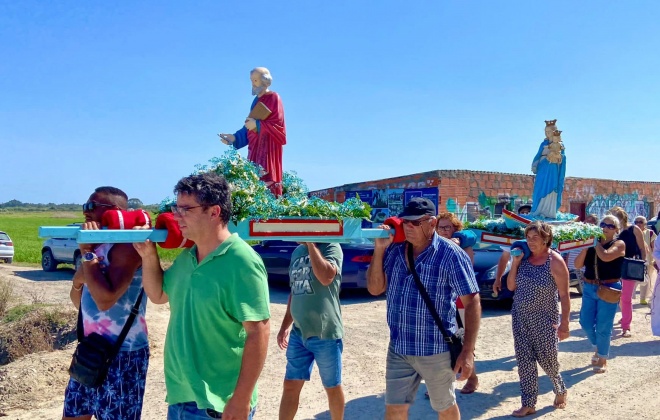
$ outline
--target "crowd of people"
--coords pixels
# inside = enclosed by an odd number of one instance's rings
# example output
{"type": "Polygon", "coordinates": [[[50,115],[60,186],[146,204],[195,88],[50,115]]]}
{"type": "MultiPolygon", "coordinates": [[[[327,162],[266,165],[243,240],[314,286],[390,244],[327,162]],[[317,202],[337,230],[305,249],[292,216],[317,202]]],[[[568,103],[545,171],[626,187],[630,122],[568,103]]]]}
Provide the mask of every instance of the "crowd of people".
{"type": "MultiPolygon", "coordinates": [[[[267,355],[271,316],[267,274],[260,256],[246,242],[228,230],[231,211],[231,196],[228,184],[219,174],[203,173],[182,178],[174,188],[177,199],[171,209],[183,235],[196,245],[182,251],[168,270],[162,270],[155,243],[80,245],[84,263],[74,276],[70,296],[78,310],[81,341],[96,334],[120,346],[99,385],[89,385],[73,373],[65,392],[63,419],[140,419],[149,360],[149,346],[145,316],[147,298],[154,304],[170,303],[170,317],[164,350],[164,371],[169,419],[221,418],[226,420],[254,418],[257,408],[257,383],[267,355]]],[[[470,394],[479,387],[474,358],[481,315],[480,290],[474,275],[472,245],[455,214],[438,212],[429,199],[412,198],[399,216],[406,241],[394,243],[393,235],[375,240],[374,254],[367,272],[368,291],[375,296],[385,293],[390,340],[385,360],[385,419],[405,419],[423,379],[431,406],[442,420],[461,418],[455,395],[457,381],[466,381],[460,392],[470,394]]],[[[277,337],[277,345],[286,352],[286,366],[278,418],[293,419],[297,412],[301,390],[317,364],[332,420],[344,418],[345,397],[342,385],[343,325],[339,295],[343,257],[339,244],[301,243],[293,254],[289,270],[291,291],[277,337]]],[[[521,407],[511,415],[521,417],[535,413],[538,393],[538,365],[553,382],[556,409],[566,408],[568,391],[560,373],[558,342],[570,337],[569,265],[552,247],[553,235],[551,225],[537,220],[524,229],[528,253],[505,256],[495,287],[502,289],[500,278],[510,263],[506,287],[515,292],[512,310],[512,331],[520,381],[521,407]]],[[[595,351],[590,361],[595,373],[606,373],[615,315],[620,302],[623,337],[631,336],[631,301],[637,281],[620,278],[624,258],[640,258],[651,268],[660,256],[660,239],[646,228],[646,219],[638,217],[629,225],[627,212],[616,206],[598,222],[604,233],[596,245],[566,258],[584,281],[580,324],[595,351]]],[[[116,187],[98,187],[83,206],[84,230],[98,229],[105,211],[127,209],[128,196],[116,187]]],[[[647,283],[641,297],[646,301],[650,287],[647,283]]]]}

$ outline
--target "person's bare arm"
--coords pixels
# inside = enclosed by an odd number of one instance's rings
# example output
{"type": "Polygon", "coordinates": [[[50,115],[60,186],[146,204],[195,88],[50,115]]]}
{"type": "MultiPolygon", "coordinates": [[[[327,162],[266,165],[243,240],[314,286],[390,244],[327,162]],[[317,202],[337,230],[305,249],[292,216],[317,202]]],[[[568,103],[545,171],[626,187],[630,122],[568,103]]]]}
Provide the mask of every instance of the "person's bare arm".
{"type": "Polygon", "coordinates": [[[646,245],[644,239],[642,230],[638,227],[634,226],[633,232],[634,232],[636,240],[636,242],[640,251],[641,259],[645,261],[646,259],[646,245]]]}
{"type": "Polygon", "coordinates": [[[250,410],[250,402],[252,394],[262,370],[266,359],[270,331],[269,320],[263,320],[261,321],[246,321],[242,323],[247,335],[245,343],[239,375],[233,395],[227,403],[223,412],[223,418],[234,419],[246,419],[250,410]]]}
{"type": "MultiPolygon", "coordinates": [[[[383,264],[385,251],[390,244],[392,243],[393,239],[392,235],[388,235],[388,238],[380,238],[375,240],[375,244],[374,253],[366,274],[367,278],[367,290],[373,295],[380,295],[386,291],[387,282],[383,264]]],[[[382,229],[388,230],[391,228],[386,225],[380,225],[382,229]]]]}
{"type": "Polygon", "coordinates": [[[614,244],[607,249],[604,248],[600,242],[596,243],[595,250],[599,259],[605,262],[609,262],[621,257],[625,256],[625,243],[620,240],[616,240],[614,244]]]}
{"type": "Polygon", "coordinates": [[[337,267],[332,263],[324,258],[316,244],[309,242],[306,244],[310,257],[310,262],[312,266],[312,271],[321,284],[325,286],[332,284],[337,273],[337,267]]]}
{"type": "Polygon", "coordinates": [[[84,284],[84,275],[81,266],[75,273],[72,282],[72,286],[70,292],[70,298],[75,307],[79,310],[80,306],[82,293],[82,289],[84,284]]]}
{"type": "Polygon", "coordinates": [[[576,269],[580,269],[584,267],[585,265],[586,253],[587,255],[588,248],[586,248],[581,250],[581,251],[576,258],[574,262],[574,266],[576,269]]]}
{"type": "Polygon", "coordinates": [[[110,309],[127,290],[136,272],[139,268],[141,264],[141,259],[131,244],[115,244],[110,251],[108,257],[112,261],[105,274],[102,270],[98,260],[82,263],[82,270],[84,277],[84,283],[86,284],[91,295],[98,308],[103,311],[110,309]]]}
{"type": "Polygon", "coordinates": [[[149,240],[142,243],[134,243],[133,246],[140,256],[142,261],[142,265],[143,285],[145,292],[153,304],[163,304],[169,301],[168,295],[163,291],[163,281],[164,273],[161,267],[155,244],[149,240]]]}
{"type": "Polygon", "coordinates": [[[515,291],[517,287],[517,283],[516,279],[517,273],[518,268],[523,257],[521,254],[517,256],[513,257],[511,267],[507,279],[507,286],[510,291],[515,291]]]}
{"type": "Polygon", "coordinates": [[[277,337],[278,346],[282,349],[286,349],[288,346],[288,339],[289,329],[293,323],[293,319],[291,313],[291,301],[293,295],[289,294],[286,311],[279,331],[277,337]]]}
{"type": "Polygon", "coordinates": [[[464,338],[462,351],[457,360],[454,371],[456,373],[460,372],[461,376],[458,380],[466,380],[471,374],[474,368],[474,352],[480,324],[481,312],[481,308],[480,297],[478,293],[459,296],[465,309],[464,338]]]}
{"type": "Polygon", "coordinates": [[[570,307],[569,276],[569,271],[562,257],[554,251],[551,251],[551,256],[550,269],[558,290],[561,307],[561,320],[558,329],[558,336],[560,340],[568,338],[569,334],[570,307]]]}
{"type": "MultiPolygon", "coordinates": [[[[496,272],[495,279],[493,286],[493,290],[497,292],[501,291],[502,276],[503,276],[509,261],[510,257],[510,251],[503,250],[502,254],[498,261],[496,272]]],[[[509,290],[511,290],[509,284],[508,286],[509,290]]]]}
{"type": "Polygon", "coordinates": [[[474,265],[474,250],[472,246],[468,246],[470,247],[463,248],[463,249],[469,257],[472,264],[474,265]]]}

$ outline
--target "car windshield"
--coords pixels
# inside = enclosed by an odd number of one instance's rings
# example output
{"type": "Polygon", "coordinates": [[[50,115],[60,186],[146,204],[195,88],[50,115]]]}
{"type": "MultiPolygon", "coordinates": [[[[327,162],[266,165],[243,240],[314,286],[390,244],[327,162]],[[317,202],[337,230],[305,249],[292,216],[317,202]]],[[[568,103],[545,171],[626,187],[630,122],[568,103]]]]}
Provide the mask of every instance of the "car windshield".
{"type": "Polygon", "coordinates": [[[5,233],[4,232],[0,232],[0,240],[10,240],[9,236],[5,233]]]}

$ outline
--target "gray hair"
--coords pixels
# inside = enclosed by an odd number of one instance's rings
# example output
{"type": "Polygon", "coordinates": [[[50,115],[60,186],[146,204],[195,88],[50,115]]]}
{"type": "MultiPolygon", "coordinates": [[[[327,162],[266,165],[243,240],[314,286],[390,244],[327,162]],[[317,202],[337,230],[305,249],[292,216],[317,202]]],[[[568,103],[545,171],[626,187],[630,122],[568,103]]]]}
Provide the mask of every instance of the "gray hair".
{"type": "Polygon", "coordinates": [[[611,214],[607,214],[601,219],[601,223],[605,222],[606,223],[614,224],[618,233],[621,229],[621,224],[619,219],[615,216],[611,214]]]}
{"type": "Polygon", "coordinates": [[[261,80],[262,84],[266,87],[270,86],[272,82],[272,77],[268,69],[264,67],[255,67],[255,68],[251,70],[250,75],[251,75],[256,72],[258,72],[261,76],[261,80]]]}

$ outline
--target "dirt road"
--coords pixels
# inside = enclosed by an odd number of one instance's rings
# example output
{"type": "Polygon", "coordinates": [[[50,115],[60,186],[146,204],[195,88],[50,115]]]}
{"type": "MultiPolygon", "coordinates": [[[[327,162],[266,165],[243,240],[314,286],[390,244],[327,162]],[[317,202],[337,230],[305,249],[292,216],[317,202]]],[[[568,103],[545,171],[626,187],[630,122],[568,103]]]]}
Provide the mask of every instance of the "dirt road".
{"type": "MultiPolygon", "coordinates": [[[[660,419],[660,341],[651,335],[649,320],[645,318],[648,308],[636,305],[634,314],[632,338],[614,337],[609,371],[603,375],[594,375],[590,368],[590,346],[576,319],[580,306],[580,296],[572,295],[571,337],[560,345],[561,371],[569,388],[568,407],[564,410],[554,410],[552,388],[547,376],[540,377],[540,394],[535,418],[583,419],[597,417],[601,419],[660,419]]],[[[342,308],[346,329],[344,360],[344,382],[347,403],[346,419],[373,419],[384,418],[385,358],[388,341],[388,331],[385,320],[385,300],[363,294],[351,294],[342,298],[342,308]]],[[[463,419],[492,419],[507,418],[520,402],[509,311],[500,306],[485,305],[477,351],[477,367],[481,386],[474,395],[457,395],[463,419]]],[[[66,370],[72,350],[71,346],[65,350],[31,355],[4,367],[0,371],[13,394],[1,396],[0,412],[12,419],[60,419],[64,387],[67,380],[66,370]],[[19,406],[34,407],[27,411],[19,406]]],[[[285,310],[287,289],[271,288],[271,336],[267,361],[259,383],[258,419],[276,419],[285,365],[284,353],[277,348],[276,335],[285,310]]],[[[169,314],[167,305],[149,305],[147,315],[152,355],[149,370],[143,419],[164,419],[166,411],[163,371],[163,345],[169,314]]],[[[21,299],[28,300],[31,295],[43,293],[46,303],[67,303],[72,272],[63,270],[53,273],[44,273],[36,268],[21,268],[2,264],[0,268],[0,276],[11,279],[21,299]]],[[[315,371],[312,380],[303,390],[297,419],[329,419],[325,396],[318,375],[315,371]]],[[[424,397],[422,385],[410,413],[410,419],[437,419],[424,397]]]]}

